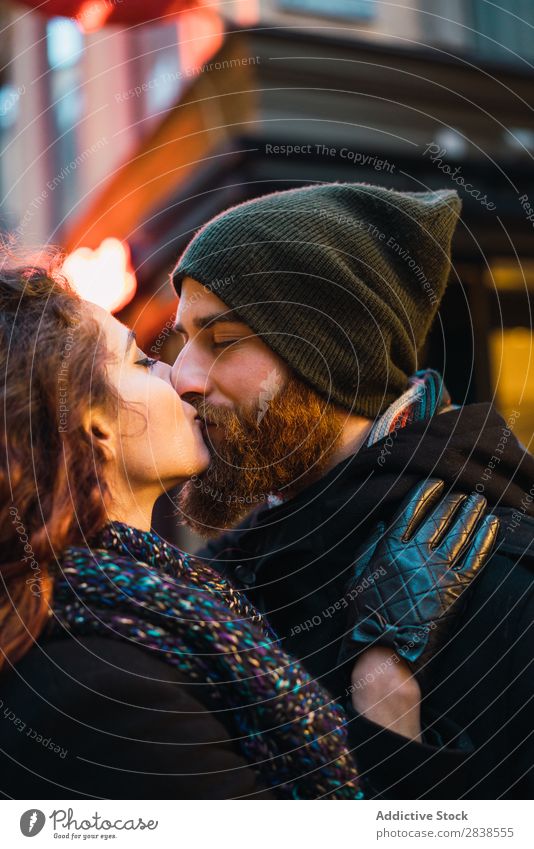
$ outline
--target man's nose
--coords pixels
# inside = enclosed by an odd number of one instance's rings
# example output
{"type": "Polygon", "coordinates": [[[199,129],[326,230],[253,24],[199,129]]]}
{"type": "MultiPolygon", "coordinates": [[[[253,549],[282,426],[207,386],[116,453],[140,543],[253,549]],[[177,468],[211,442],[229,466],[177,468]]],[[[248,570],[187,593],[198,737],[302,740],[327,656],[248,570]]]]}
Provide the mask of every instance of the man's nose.
{"type": "Polygon", "coordinates": [[[203,367],[201,362],[187,352],[185,347],[177,357],[171,369],[171,382],[176,392],[182,397],[186,394],[191,393],[204,396],[208,393],[209,370],[203,367]]]}

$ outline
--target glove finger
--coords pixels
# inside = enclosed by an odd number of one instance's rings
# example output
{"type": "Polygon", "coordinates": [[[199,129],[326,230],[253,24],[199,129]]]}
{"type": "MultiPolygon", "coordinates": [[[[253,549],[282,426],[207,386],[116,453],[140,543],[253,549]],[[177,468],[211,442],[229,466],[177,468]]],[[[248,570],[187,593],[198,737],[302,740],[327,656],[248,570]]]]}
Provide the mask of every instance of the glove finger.
{"type": "Polygon", "coordinates": [[[462,561],[452,568],[467,574],[471,573],[473,577],[479,570],[485,566],[494,548],[499,529],[500,523],[497,517],[491,514],[483,519],[477,532],[462,561]]]}
{"type": "Polygon", "coordinates": [[[388,531],[388,535],[404,542],[409,541],[414,534],[423,519],[439,500],[445,485],[443,481],[430,478],[416,486],[404,499],[388,531]]]}
{"type": "Polygon", "coordinates": [[[481,525],[487,511],[487,501],[483,496],[475,494],[466,498],[453,518],[451,525],[438,542],[440,554],[450,561],[450,567],[454,567],[456,561],[460,559],[470,545],[477,530],[481,525]]]}
{"type": "Polygon", "coordinates": [[[414,541],[419,545],[432,550],[436,549],[445,536],[462,505],[467,499],[466,495],[460,492],[454,492],[446,494],[432,512],[424,519],[414,537],[414,541]]]}

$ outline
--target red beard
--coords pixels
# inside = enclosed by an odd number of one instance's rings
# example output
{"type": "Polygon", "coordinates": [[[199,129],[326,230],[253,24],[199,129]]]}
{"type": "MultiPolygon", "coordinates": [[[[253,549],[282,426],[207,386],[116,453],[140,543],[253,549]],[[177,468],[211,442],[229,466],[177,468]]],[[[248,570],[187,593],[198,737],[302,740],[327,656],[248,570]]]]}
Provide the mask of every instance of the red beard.
{"type": "Polygon", "coordinates": [[[259,413],[257,405],[242,408],[239,412],[211,405],[199,396],[186,399],[195,406],[201,418],[217,425],[223,435],[216,446],[205,436],[213,458],[209,467],[202,475],[195,475],[182,488],[178,502],[185,523],[203,537],[217,536],[222,530],[233,526],[256,506],[266,502],[269,495],[274,493],[286,500],[322,476],[340,440],[343,420],[336,408],[300,381],[291,378],[276,397],[259,413]]]}

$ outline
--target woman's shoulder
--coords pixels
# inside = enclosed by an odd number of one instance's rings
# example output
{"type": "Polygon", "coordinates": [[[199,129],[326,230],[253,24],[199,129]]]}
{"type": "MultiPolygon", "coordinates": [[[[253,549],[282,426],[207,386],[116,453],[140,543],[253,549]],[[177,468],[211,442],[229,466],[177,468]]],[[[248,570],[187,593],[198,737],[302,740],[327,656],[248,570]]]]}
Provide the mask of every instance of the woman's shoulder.
{"type": "MultiPolygon", "coordinates": [[[[135,727],[145,727],[145,739],[155,742],[168,740],[169,727],[158,720],[187,716],[212,717],[205,703],[210,701],[206,687],[190,682],[155,652],[140,648],[133,642],[99,636],[74,637],[68,634],[62,639],[41,639],[17,665],[0,679],[0,698],[5,706],[31,724],[45,723],[59,729],[68,726],[73,733],[77,727],[80,734],[97,734],[101,740],[116,735],[119,724],[121,737],[136,736],[135,727]]],[[[205,737],[215,731],[216,721],[204,723],[201,736],[205,737]]],[[[191,734],[193,722],[188,722],[187,734],[191,734]]],[[[180,722],[172,732],[179,736],[180,722]]],[[[226,735],[221,726],[218,739],[226,735]]]]}
{"type": "Polygon", "coordinates": [[[255,775],[231,741],[228,725],[206,707],[209,685],[190,682],[162,658],[127,641],[99,636],[41,640],[12,671],[0,679],[0,761],[7,760],[0,774],[10,776],[10,785],[1,789],[13,798],[27,798],[37,793],[41,799],[56,797],[61,788],[76,797],[86,795],[109,798],[233,798],[262,792],[255,775]]]}
{"type": "MultiPolygon", "coordinates": [[[[115,692],[122,694],[127,686],[129,692],[135,690],[141,695],[145,690],[149,690],[153,702],[154,690],[152,684],[173,686],[177,692],[192,693],[193,684],[173,666],[167,662],[163,654],[155,649],[149,650],[128,639],[102,635],[78,636],[66,632],[61,638],[56,634],[38,640],[32,649],[5,677],[5,686],[33,685],[42,693],[46,692],[50,696],[60,693],[64,699],[73,690],[86,690],[88,694],[112,697],[115,692]]],[[[196,695],[200,695],[199,687],[196,695]]]]}

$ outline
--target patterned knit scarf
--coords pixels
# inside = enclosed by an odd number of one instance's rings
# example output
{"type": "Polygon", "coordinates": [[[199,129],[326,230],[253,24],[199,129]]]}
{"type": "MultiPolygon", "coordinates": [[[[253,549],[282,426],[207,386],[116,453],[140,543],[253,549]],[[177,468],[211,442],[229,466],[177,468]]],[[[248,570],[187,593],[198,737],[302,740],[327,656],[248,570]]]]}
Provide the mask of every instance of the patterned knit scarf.
{"type": "Polygon", "coordinates": [[[51,628],[54,636],[98,634],[128,640],[166,660],[197,685],[207,708],[230,709],[233,735],[247,761],[260,772],[264,785],[273,787],[281,797],[300,799],[324,798],[353,799],[364,797],[358,786],[356,768],[347,747],[346,714],[297,662],[279,648],[276,637],[268,628],[258,612],[223,578],[205,564],[167,544],[154,533],[139,531],[119,523],[111,523],[92,541],[91,549],[72,547],[66,551],[54,581],[54,618],[51,628]]]}
{"type": "Polygon", "coordinates": [[[391,433],[412,423],[430,418],[437,413],[441,413],[447,410],[455,408],[441,376],[437,371],[430,369],[417,371],[410,379],[408,388],[374,423],[365,446],[370,446],[391,433]]]}

